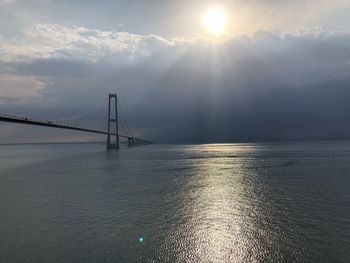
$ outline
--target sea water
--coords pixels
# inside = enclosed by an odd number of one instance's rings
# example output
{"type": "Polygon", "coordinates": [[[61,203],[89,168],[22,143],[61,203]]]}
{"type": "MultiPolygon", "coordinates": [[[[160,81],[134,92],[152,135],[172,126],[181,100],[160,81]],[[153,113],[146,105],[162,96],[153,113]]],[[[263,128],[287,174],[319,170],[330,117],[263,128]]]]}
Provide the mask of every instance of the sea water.
{"type": "Polygon", "coordinates": [[[350,262],[350,142],[306,142],[186,145],[151,145],[106,152],[104,144],[58,144],[0,145],[0,262],[224,262],[350,262]]]}

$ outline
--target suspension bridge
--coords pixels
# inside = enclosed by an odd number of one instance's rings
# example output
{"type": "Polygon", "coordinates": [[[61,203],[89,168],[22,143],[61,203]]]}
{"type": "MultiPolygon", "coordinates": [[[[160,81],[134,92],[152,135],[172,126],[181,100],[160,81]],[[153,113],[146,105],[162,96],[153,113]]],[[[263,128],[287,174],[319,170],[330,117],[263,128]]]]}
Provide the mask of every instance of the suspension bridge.
{"type": "Polygon", "coordinates": [[[78,131],[91,133],[107,135],[106,147],[108,150],[113,149],[120,149],[120,139],[127,139],[128,143],[128,147],[139,146],[143,145],[152,144],[152,142],[144,139],[134,137],[125,119],[118,99],[117,94],[109,94],[108,108],[107,125],[107,130],[99,130],[81,127],[75,125],[75,121],[78,119],[82,119],[88,117],[91,113],[95,113],[101,107],[97,107],[82,114],[80,114],[66,118],[54,120],[40,120],[17,116],[5,114],[0,114],[0,121],[3,122],[13,123],[46,127],[61,129],[78,131]],[[119,123],[123,123],[126,133],[126,134],[119,133],[119,123]],[[119,114],[118,108],[121,114],[120,114],[122,118],[118,118],[119,114]]]}

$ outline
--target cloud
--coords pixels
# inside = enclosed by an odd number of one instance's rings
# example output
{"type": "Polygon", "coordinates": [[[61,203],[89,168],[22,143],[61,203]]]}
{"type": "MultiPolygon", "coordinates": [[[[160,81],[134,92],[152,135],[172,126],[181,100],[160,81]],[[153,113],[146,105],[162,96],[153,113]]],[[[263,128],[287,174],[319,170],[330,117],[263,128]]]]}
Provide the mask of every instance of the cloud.
{"type": "Polygon", "coordinates": [[[1,43],[0,46],[2,51],[0,54],[2,61],[23,61],[33,59],[46,59],[50,58],[59,59],[74,59],[95,61],[102,58],[112,60],[118,58],[124,59],[124,61],[131,61],[138,57],[149,54],[150,49],[162,46],[169,46],[175,44],[158,36],[152,35],[146,36],[142,36],[125,32],[104,31],[75,26],[70,27],[54,24],[39,24],[25,31],[23,37],[9,40],[0,39],[1,43]]]}
{"type": "Polygon", "coordinates": [[[0,99],[4,100],[13,99],[19,100],[20,99],[35,96],[39,96],[40,91],[45,88],[45,84],[35,76],[31,76],[11,74],[0,74],[0,99]]]}
{"type": "Polygon", "coordinates": [[[3,6],[14,3],[16,0],[0,0],[0,7],[3,6]]]}
{"type": "Polygon", "coordinates": [[[347,23],[348,15],[344,14],[344,10],[348,10],[350,6],[349,1],[345,0],[295,0],[276,1],[272,0],[253,0],[249,1],[239,0],[233,1],[223,1],[223,3],[230,12],[232,25],[232,34],[253,34],[258,31],[263,30],[273,31],[292,32],[297,30],[302,27],[319,26],[331,29],[348,28],[347,23]]]}
{"type": "MultiPolygon", "coordinates": [[[[1,77],[0,95],[30,97],[18,106],[11,102],[0,104],[0,111],[13,112],[46,119],[54,119],[79,113],[106,101],[107,92],[118,90],[127,119],[135,134],[158,141],[195,142],[261,140],[349,138],[350,127],[347,123],[350,116],[350,91],[348,87],[350,64],[350,32],[332,32],[319,29],[309,29],[290,34],[270,32],[260,32],[250,36],[237,37],[215,44],[201,40],[169,40],[153,35],[147,36],[77,27],[44,24],[28,30],[23,37],[3,43],[0,67],[1,77]],[[12,91],[8,87],[19,87],[12,91]]],[[[81,124],[89,127],[105,127],[105,111],[92,116],[90,122],[81,124]]]]}

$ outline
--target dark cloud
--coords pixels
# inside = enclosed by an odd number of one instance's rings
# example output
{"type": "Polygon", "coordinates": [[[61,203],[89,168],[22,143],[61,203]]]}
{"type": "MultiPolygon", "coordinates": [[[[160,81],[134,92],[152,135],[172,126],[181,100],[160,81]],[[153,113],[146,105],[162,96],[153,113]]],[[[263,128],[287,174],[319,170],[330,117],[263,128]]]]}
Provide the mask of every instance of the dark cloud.
{"type": "MultiPolygon", "coordinates": [[[[168,45],[163,41],[153,40],[145,45],[138,46],[142,51],[142,56],[132,58],[132,63],[125,63],[125,58],[112,60],[105,55],[95,61],[76,59],[72,56],[69,60],[63,58],[37,59],[5,63],[7,68],[11,68],[21,75],[36,76],[47,85],[40,91],[41,96],[37,98],[23,98],[20,103],[15,101],[1,102],[0,111],[14,111],[19,114],[46,119],[72,115],[86,110],[101,103],[107,103],[107,92],[118,90],[128,123],[138,135],[160,142],[214,142],[315,139],[348,139],[350,134],[350,106],[348,102],[350,98],[350,51],[349,46],[350,34],[344,33],[316,32],[307,32],[297,35],[284,35],[266,32],[262,32],[251,38],[244,37],[232,39],[220,44],[198,42],[190,44],[179,44],[168,45]]],[[[104,128],[106,124],[106,111],[95,114],[90,120],[85,120],[84,125],[104,128]]],[[[62,140],[69,138],[66,133],[62,140]]],[[[41,138],[46,138],[44,132],[41,138]]]]}

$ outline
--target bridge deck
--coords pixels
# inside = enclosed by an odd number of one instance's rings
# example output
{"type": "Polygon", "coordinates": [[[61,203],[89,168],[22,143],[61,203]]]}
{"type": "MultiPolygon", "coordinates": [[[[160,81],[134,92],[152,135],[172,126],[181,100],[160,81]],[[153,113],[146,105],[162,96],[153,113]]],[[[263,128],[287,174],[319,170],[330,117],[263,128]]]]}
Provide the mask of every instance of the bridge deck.
{"type": "MultiPolygon", "coordinates": [[[[0,114],[0,120],[1,122],[5,122],[23,124],[38,126],[55,128],[71,130],[86,132],[98,134],[103,134],[107,135],[108,133],[105,131],[90,129],[64,125],[56,124],[50,121],[37,120],[26,118],[21,117],[2,114],[0,114]]],[[[133,139],[140,140],[144,141],[144,140],[124,135],[119,134],[119,137],[129,139],[133,139]]],[[[116,136],[116,133],[112,133],[110,134],[116,136]]]]}

